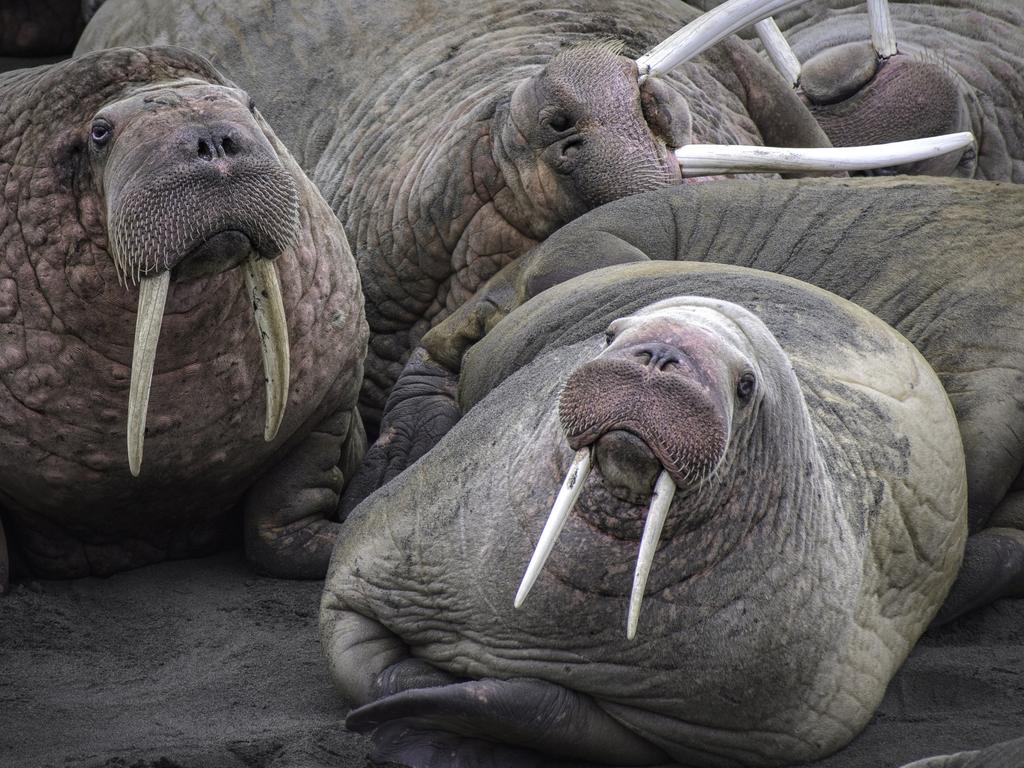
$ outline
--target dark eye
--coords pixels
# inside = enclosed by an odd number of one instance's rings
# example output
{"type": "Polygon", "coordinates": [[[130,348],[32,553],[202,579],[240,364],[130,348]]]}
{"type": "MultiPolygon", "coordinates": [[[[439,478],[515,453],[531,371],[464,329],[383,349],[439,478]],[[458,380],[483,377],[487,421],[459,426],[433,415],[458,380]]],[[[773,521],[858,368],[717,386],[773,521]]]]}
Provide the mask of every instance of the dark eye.
{"type": "Polygon", "coordinates": [[[110,140],[113,130],[111,125],[105,119],[98,119],[93,122],[90,132],[90,137],[94,145],[98,147],[103,147],[110,140]]]}
{"type": "Polygon", "coordinates": [[[556,132],[563,132],[571,127],[572,122],[568,114],[560,111],[555,111],[545,118],[545,122],[550,128],[556,132]]]}
{"type": "Polygon", "coordinates": [[[605,334],[605,341],[606,345],[610,345],[614,341],[615,335],[611,330],[607,330],[605,334]]]}
{"type": "Polygon", "coordinates": [[[739,377],[736,390],[738,398],[744,403],[748,402],[754,393],[756,386],[756,379],[753,373],[747,372],[739,377]]]}

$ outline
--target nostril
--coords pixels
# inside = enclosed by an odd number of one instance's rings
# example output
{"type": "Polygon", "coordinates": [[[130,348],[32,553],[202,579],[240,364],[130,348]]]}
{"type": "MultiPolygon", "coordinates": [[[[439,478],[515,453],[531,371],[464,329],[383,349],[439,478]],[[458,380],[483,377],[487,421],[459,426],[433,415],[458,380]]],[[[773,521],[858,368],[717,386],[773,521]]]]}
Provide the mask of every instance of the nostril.
{"type": "Polygon", "coordinates": [[[221,144],[224,154],[228,156],[233,156],[239,153],[239,146],[232,140],[230,136],[225,136],[221,144]]]}
{"type": "Polygon", "coordinates": [[[198,142],[197,153],[199,157],[205,160],[212,160],[214,157],[214,152],[211,143],[205,139],[199,139],[198,142]]]}
{"type": "Polygon", "coordinates": [[[657,370],[662,370],[670,365],[678,363],[680,359],[679,352],[670,346],[661,344],[649,344],[637,348],[634,353],[636,357],[640,359],[645,366],[653,367],[657,370]]]}

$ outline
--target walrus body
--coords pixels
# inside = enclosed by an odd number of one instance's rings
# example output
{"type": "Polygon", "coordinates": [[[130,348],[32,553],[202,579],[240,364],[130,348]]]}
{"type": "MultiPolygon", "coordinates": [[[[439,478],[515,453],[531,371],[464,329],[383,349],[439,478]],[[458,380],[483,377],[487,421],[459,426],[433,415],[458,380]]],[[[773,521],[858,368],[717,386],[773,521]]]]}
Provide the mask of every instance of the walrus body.
{"type": "Polygon", "coordinates": [[[193,0],[111,0],[102,7],[84,32],[78,52],[116,45],[175,43],[200,52],[251,93],[347,228],[361,275],[371,333],[362,410],[373,432],[391,387],[416,341],[466,300],[489,277],[579,214],[608,200],[678,182],[679,172],[669,148],[692,142],[829,146],[812,116],[777,72],[735,37],[639,89],[633,59],[698,15],[691,7],[673,0],[514,2],[384,0],[372,3],[193,0]]]}
{"type": "Polygon", "coordinates": [[[714,261],[767,270],[804,280],[849,299],[886,321],[915,345],[935,369],[957,413],[967,461],[971,532],[964,574],[942,615],[945,620],[1001,596],[1024,596],[1024,501],[1020,481],[1024,452],[1020,383],[1024,377],[1024,265],[1019,257],[1024,246],[1024,191],[1013,185],[944,180],[866,179],[727,183],[639,196],[609,205],[566,227],[527,260],[499,275],[454,317],[427,336],[395,391],[384,433],[390,440],[374,447],[348,493],[351,506],[362,493],[393,476],[429,447],[459,415],[451,394],[464,350],[483,336],[511,309],[554,284],[605,265],[646,260],[714,261]]]}
{"type": "Polygon", "coordinates": [[[612,267],[554,287],[508,316],[465,359],[458,397],[465,416],[432,451],[361,505],[347,521],[327,579],[321,613],[322,641],[336,683],[356,706],[348,726],[374,730],[379,758],[419,767],[443,756],[447,765],[786,765],[827,754],[845,744],[866,723],[893,673],[941,603],[959,565],[966,530],[965,481],[955,418],[932,370],[903,338],[865,311],[809,285],[755,271],[727,267],[655,263],[612,267]],[[653,569],[634,642],[623,628],[646,503],[636,478],[648,477],[653,455],[677,486],[653,569]],[[596,464],[532,593],[517,612],[512,599],[574,450],[590,440],[596,464]],[[605,439],[632,446],[632,453],[602,451],[605,439]]]}
{"type": "Polygon", "coordinates": [[[118,49],[0,76],[0,175],[7,202],[0,209],[0,504],[7,533],[33,573],[51,578],[104,574],[161,560],[208,553],[239,535],[239,508],[245,507],[248,552],[258,567],[284,576],[322,573],[333,542],[331,516],[344,478],[360,457],[365,442],[354,410],[367,336],[357,273],[342,227],[242,92],[228,83],[203,59],[180,48],[118,49]],[[291,363],[277,436],[265,443],[265,420],[273,406],[264,400],[266,368],[259,355],[267,333],[255,325],[253,304],[267,298],[249,294],[242,272],[247,269],[273,269],[279,278],[291,363]],[[132,457],[132,412],[145,292],[160,280],[168,287],[162,329],[156,308],[155,373],[141,416],[145,432],[145,462],[128,467],[142,458],[142,428],[132,457]]]}

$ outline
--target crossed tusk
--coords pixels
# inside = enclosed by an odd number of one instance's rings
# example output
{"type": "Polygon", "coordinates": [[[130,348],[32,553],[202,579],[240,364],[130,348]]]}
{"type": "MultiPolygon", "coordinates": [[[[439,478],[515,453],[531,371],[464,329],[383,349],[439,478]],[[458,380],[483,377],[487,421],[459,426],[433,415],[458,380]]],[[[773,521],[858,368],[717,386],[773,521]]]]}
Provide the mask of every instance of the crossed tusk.
{"type": "Polygon", "coordinates": [[[798,85],[802,67],[800,62],[786,40],[773,18],[767,18],[757,22],[754,26],[769,58],[776,69],[794,88],[798,85]]]}
{"type": "Polygon", "coordinates": [[[737,145],[691,144],[675,150],[682,176],[687,177],[732,173],[831,172],[867,170],[900,165],[932,158],[973,145],[975,137],[969,131],[933,137],[858,147],[828,148],[783,148],[737,145]]]}
{"type": "Polygon", "coordinates": [[[728,36],[752,24],[772,16],[777,12],[802,3],[807,0],[730,0],[703,14],[638,58],[636,62],[641,79],[645,77],[662,74],[695,57],[728,36]]]}
{"type": "Polygon", "coordinates": [[[867,0],[867,9],[869,20],[872,45],[879,57],[883,58],[889,58],[897,53],[897,44],[888,3],[888,0],[867,0]]]}

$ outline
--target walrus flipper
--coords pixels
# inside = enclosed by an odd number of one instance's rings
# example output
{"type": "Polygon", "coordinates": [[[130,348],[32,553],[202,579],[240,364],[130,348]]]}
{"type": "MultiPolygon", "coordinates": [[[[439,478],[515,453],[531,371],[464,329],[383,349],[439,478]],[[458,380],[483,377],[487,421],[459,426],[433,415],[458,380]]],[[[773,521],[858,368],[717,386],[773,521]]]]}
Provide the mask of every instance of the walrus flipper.
{"type": "Polygon", "coordinates": [[[458,422],[462,414],[457,402],[458,375],[435,362],[425,350],[417,348],[409,359],[388,399],[381,422],[380,435],[367,452],[361,465],[346,489],[340,505],[343,518],[366,497],[398,475],[428,451],[458,422]]]}
{"type": "Polygon", "coordinates": [[[1024,530],[1005,527],[991,527],[968,538],[962,567],[942,607],[931,626],[940,626],[1000,598],[1024,598],[1024,530]]]}
{"type": "Polygon", "coordinates": [[[246,556],[260,571],[282,578],[315,579],[324,578],[340,526],[335,520],[342,489],[365,451],[365,436],[360,419],[354,410],[342,410],[319,425],[281,461],[259,479],[249,491],[244,502],[246,556]]]}
{"type": "MultiPolygon", "coordinates": [[[[378,760],[385,759],[420,768],[438,765],[438,743],[458,743],[457,755],[474,758],[457,765],[500,765],[518,768],[549,766],[552,754],[567,766],[606,765],[657,766],[669,762],[663,751],[622,726],[589,697],[566,688],[537,679],[486,679],[408,690],[390,695],[352,711],[346,721],[347,729],[364,732],[373,730],[378,760]],[[527,744],[549,757],[545,759],[527,750],[509,748],[506,744],[527,744]]],[[[439,750],[451,760],[452,750],[439,750]]]]}

